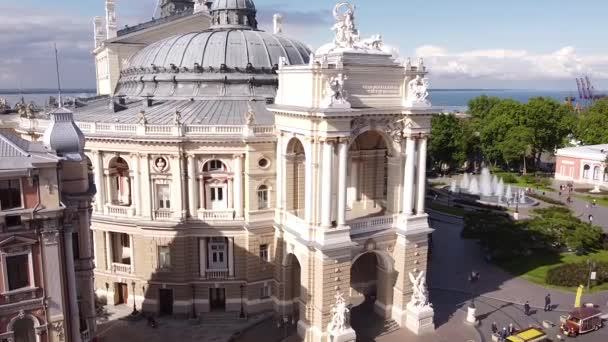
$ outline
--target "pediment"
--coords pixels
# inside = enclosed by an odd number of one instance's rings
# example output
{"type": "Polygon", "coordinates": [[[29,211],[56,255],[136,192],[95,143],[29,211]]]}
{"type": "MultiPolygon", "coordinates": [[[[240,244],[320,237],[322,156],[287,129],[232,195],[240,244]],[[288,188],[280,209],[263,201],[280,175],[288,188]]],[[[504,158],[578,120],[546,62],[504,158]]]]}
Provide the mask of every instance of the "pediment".
{"type": "Polygon", "coordinates": [[[20,236],[12,236],[2,241],[0,241],[0,248],[4,248],[17,246],[30,245],[36,244],[38,241],[34,239],[24,237],[20,236]]]}

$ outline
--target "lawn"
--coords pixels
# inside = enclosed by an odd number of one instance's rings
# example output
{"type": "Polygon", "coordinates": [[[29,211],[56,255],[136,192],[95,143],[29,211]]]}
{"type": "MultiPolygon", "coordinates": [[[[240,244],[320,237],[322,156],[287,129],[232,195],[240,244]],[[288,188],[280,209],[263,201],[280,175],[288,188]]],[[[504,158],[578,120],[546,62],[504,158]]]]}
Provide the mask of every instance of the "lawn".
{"type": "Polygon", "coordinates": [[[580,195],[574,194],[574,197],[584,201],[592,203],[594,199],[595,199],[598,205],[607,206],[608,206],[608,196],[598,197],[587,195],[580,195]]]}
{"type": "Polygon", "coordinates": [[[551,192],[555,192],[555,190],[549,185],[552,180],[547,178],[538,178],[531,176],[526,177],[524,176],[519,176],[518,174],[510,172],[497,172],[495,173],[499,178],[503,178],[506,184],[512,184],[524,188],[532,188],[540,191],[551,192]]]}
{"type": "MultiPolygon", "coordinates": [[[[576,263],[585,262],[590,259],[597,261],[608,262],[608,251],[604,250],[586,255],[578,255],[571,253],[564,253],[559,255],[547,253],[540,253],[507,260],[499,262],[500,266],[511,274],[519,276],[533,283],[546,287],[554,288],[572,292],[576,292],[576,287],[561,287],[549,285],[544,281],[550,268],[563,264],[570,263],[576,263]]],[[[592,288],[590,292],[598,292],[608,290],[608,282],[592,288]]]]}
{"type": "Polygon", "coordinates": [[[452,207],[432,202],[431,202],[427,204],[428,208],[448,214],[456,216],[463,216],[467,213],[465,209],[461,208],[452,207]]]}

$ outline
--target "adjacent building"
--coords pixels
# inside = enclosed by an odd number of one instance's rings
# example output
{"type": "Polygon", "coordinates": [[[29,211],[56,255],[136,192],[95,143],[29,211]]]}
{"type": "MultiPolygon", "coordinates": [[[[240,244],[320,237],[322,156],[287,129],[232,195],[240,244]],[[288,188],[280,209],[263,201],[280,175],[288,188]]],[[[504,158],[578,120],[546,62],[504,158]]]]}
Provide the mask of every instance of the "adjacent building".
{"type": "MultiPolygon", "coordinates": [[[[358,306],[365,298],[373,298],[377,313],[417,332],[433,328],[432,309],[423,317],[412,314],[409,305],[413,290],[409,275],[427,271],[428,236],[431,231],[425,211],[426,158],[431,119],[436,112],[427,100],[427,72],[423,62],[398,61],[378,36],[361,40],[354,18],[354,7],[344,2],[335,7],[335,40],[313,52],[307,45],[283,33],[280,19],[275,24],[275,33],[259,31],[255,6],[252,0],[219,0],[207,5],[209,9],[183,18],[185,26],[171,20],[167,30],[157,25],[119,37],[134,39],[133,49],[127,48],[107,76],[98,74],[99,94],[110,94],[81,103],[73,110],[76,123],[87,139],[85,152],[97,189],[92,214],[96,296],[107,305],[129,304],[153,314],[188,317],[211,311],[254,313],[269,310],[297,323],[299,334],[307,341],[325,341],[336,292],[342,292],[348,302],[358,306]]],[[[50,122],[43,116],[36,118],[21,118],[18,131],[36,141],[50,122]]],[[[97,40],[96,58],[98,69],[104,51],[113,51],[114,38],[97,40]]]]}
{"type": "Polygon", "coordinates": [[[61,108],[49,114],[50,122],[44,133],[43,143],[24,140],[10,132],[0,132],[0,341],[16,341],[33,342],[88,341],[95,332],[95,313],[93,283],[92,236],[90,228],[91,200],[95,193],[90,171],[84,158],[84,137],[72,120],[72,113],[61,108]]]}
{"type": "Polygon", "coordinates": [[[556,162],[555,179],[560,180],[574,182],[580,184],[585,184],[598,189],[608,189],[608,144],[603,144],[599,145],[595,145],[572,147],[559,149],[556,154],[556,162]]]}

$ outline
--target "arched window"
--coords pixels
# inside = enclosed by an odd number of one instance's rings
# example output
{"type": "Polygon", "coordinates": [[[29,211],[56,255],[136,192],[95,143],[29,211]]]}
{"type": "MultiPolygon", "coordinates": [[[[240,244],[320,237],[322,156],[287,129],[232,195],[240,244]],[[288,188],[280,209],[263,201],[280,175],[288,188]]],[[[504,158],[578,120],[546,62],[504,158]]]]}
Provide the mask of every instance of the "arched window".
{"type": "Polygon", "coordinates": [[[590,166],[588,165],[584,165],[583,174],[583,178],[587,179],[589,178],[590,166]]]}
{"type": "Polygon", "coordinates": [[[595,166],[593,172],[593,179],[596,180],[600,180],[600,168],[599,166],[595,166]]]}
{"type": "Polygon", "coordinates": [[[268,209],[269,207],[269,190],[267,186],[266,185],[262,185],[258,188],[257,192],[258,200],[258,208],[259,210],[268,209]]]}
{"type": "Polygon", "coordinates": [[[210,160],[204,165],[203,170],[205,172],[213,172],[226,171],[226,168],[224,164],[219,160],[210,160]]]}
{"type": "Polygon", "coordinates": [[[109,165],[109,176],[111,180],[111,190],[110,199],[112,204],[123,206],[130,206],[132,202],[131,193],[131,183],[129,166],[123,158],[117,157],[112,160],[109,165]]]}

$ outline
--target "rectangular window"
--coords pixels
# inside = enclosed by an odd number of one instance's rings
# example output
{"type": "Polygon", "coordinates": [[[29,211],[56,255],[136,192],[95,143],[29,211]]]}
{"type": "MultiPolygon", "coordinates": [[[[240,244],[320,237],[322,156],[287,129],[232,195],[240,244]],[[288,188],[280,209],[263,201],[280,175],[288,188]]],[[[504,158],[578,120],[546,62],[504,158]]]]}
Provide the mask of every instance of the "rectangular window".
{"type": "Polygon", "coordinates": [[[259,250],[259,254],[261,261],[269,262],[268,251],[268,245],[266,244],[262,245],[260,245],[259,250]]]}
{"type": "Polygon", "coordinates": [[[163,184],[157,186],[158,210],[159,209],[169,209],[171,208],[170,203],[170,190],[169,185],[163,184]]]}
{"type": "Polygon", "coordinates": [[[23,255],[9,256],[6,257],[6,264],[8,283],[8,290],[12,291],[24,288],[30,287],[29,276],[29,254],[21,254],[23,255]]]}
{"type": "Polygon", "coordinates": [[[209,171],[218,171],[223,170],[223,164],[221,161],[217,160],[211,160],[209,164],[209,171]]]}
{"type": "Polygon", "coordinates": [[[223,199],[223,188],[217,188],[217,199],[218,201],[222,201],[223,199]]]}
{"type": "Polygon", "coordinates": [[[260,297],[261,299],[270,298],[271,296],[271,288],[269,284],[265,283],[264,284],[262,288],[260,288],[260,297]]]}
{"type": "Polygon", "coordinates": [[[163,269],[170,268],[171,266],[170,246],[160,246],[158,247],[159,259],[159,268],[163,269]]]}
{"type": "Polygon", "coordinates": [[[258,198],[258,209],[262,210],[264,209],[268,209],[269,205],[268,198],[268,189],[265,185],[261,185],[257,192],[258,198]]]}
{"type": "Polygon", "coordinates": [[[130,242],[129,235],[124,233],[121,233],[120,235],[121,243],[121,247],[128,248],[130,247],[130,242]]]}
{"type": "Polygon", "coordinates": [[[14,179],[12,180],[0,180],[0,209],[3,210],[13,209],[22,207],[21,194],[21,185],[19,179],[14,179]]]}

